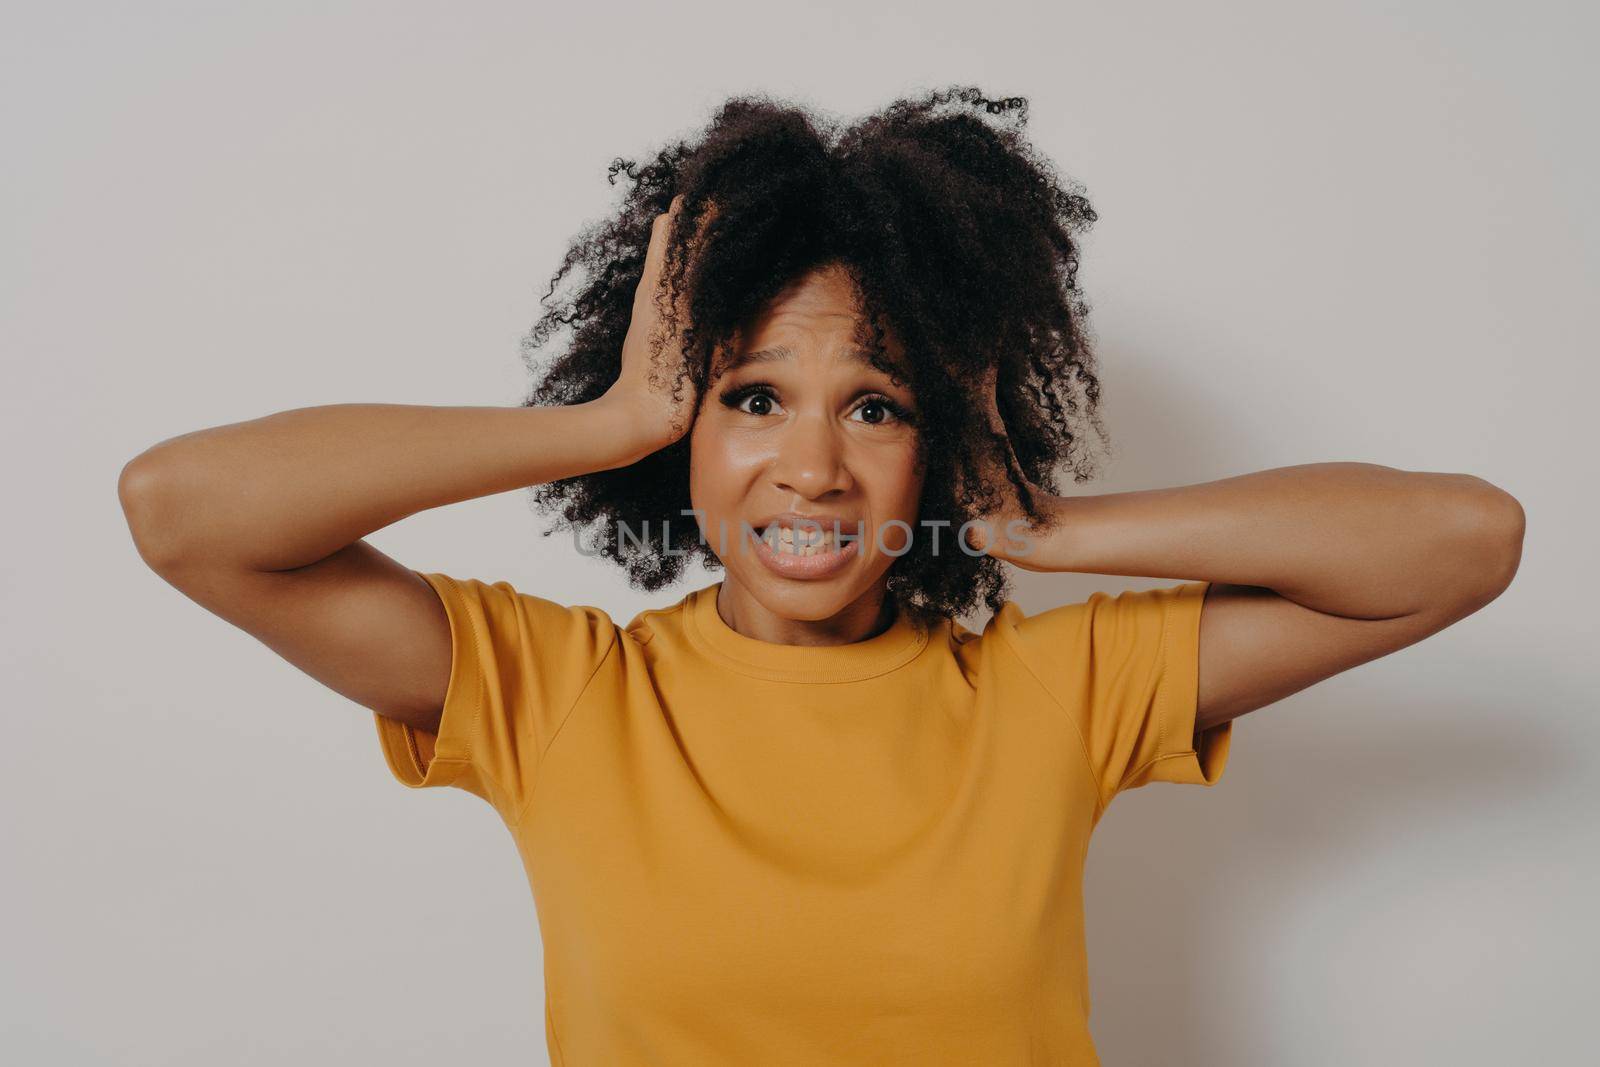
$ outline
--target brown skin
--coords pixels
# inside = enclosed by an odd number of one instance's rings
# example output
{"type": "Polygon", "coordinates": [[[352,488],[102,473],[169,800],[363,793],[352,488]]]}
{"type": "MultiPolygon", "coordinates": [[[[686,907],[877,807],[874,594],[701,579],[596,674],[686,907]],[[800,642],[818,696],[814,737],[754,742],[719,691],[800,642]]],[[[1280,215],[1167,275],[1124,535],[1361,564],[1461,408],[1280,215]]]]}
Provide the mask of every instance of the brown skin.
{"type": "MultiPolygon", "coordinates": [[[[158,443],[130,460],[119,473],[118,494],[137,550],[153,571],[192,600],[260,640],[286,660],[358,704],[417,728],[424,759],[438,728],[451,668],[451,637],[443,605],[421,576],[363,540],[366,535],[420,511],[581,474],[627,466],[657,450],[672,430],[639,359],[640,344],[631,344],[618,388],[595,402],[546,408],[456,407],[386,404],[340,404],[286,411],[243,422],[194,431],[158,443]]],[[[657,253],[639,288],[656,291],[660,257],[657,253]]],[[[639,323],[641,334],[658,324],[646,315],[639,323]]]]}
{"type": "MultiPolygon", "coordinates": [[[[800,280],[757,320],[738,352],[784,343],[794,357],[734,371],[715,381],[699,407],[668,401],[661,386],[677,369],[652,365],[646,340],[659,323],[639,300],[617,385],[598,401],[556,409],[349,404],[294,410],[164,440],[128,462],[117,487],[137,550],[173,586],[357,704],[419,728],[426,759],[449,679],[451,642],[442,604],[422,579],[362,538],[417,511],[634,462],[692,431],[692,495],[713,546],[721,520],[733,531],[776,510],[859,514],[871,532],[895,517],[914,526],[921,487],[914,434],[862,409],[863,396],[881,392],[914,409],[913,398],[883,375],[841,358],[853,339],[853,293],[843,272],[825,269],[800,280]],[[731,412],[717,398],[755,378],[772,384],[771,399],[731,412]]],[[[986,549],[1025,568],[1210,581],[1200,636],[1200,727],[1221,723],[1422,639],[1486,605],[1508,586],[1519,564],[1525,517],[1512,495],[1472,475],[1405,471],[1368,464],[1326,463],[1268,470],[1193,486],[1047,499],[1068,521],[1025,543],[1002,538],[986,549]]],[[[894,557],[877,551],[869,535],[867,553],[836,577],[806,583],[778,577],[745,552],[726,554],[722,617],[741,634],[778,643],[835,644],[868,638],[885,626],[885,576],[894,557]]],[[[657,220],[641,292],[657,292],[664,216],[657,220]]],[[[999,531],[1020,514],[1010,502],[987,520],[999,531]]]]}
{"type": "MultiPolygon", "coordinates": [[[[1062,517],[1046,534],[1033,529],[1009,487],[1002,507],[984,518],[992,539],[976,529],[968,543],[1025,570],[1136,575],[1209,582],[1200,627],[1197,729],[1205,729],[1270,704],[1319,681],[1422,640],[1488,604],[1509,586],[1520,563],[1526,516],[1516,498],[1481,478],[1467,474],[1405,471],[1369,463],[1329,462],[1277,468],[1188,486],[1071,497],[1054,496],[1028,486],[1044,511],[1062,517]]],[[[986,385],[990,424],[1004,429],[994,402],[991,379],[986,385]]],[[[991,463],[985,477],[1006,485],[991,463]]]]}
{"type": "MultiPolygon", "coordinates": [[[[1514,496],[1473,475],[1399,470],[1374,464],[1333,462],[1268,470],[1191,486],[1069,498],[1034,491],[1042,506],[1066,518],[1045,535],[1030,528],[1014,494],[978,528],[968,543],[1024,569],[1134,575],[1210,583],[1201,622],[1198,728],[1207,728],[1282,699],[1327,677],[1413,644],[1483,607],[1507,588],[1519,565],[1526,516],[1514,496]]],[[[915,527],[922,485],[915,432],[905,426],[864,426],[858,413],[863,393],[878,391],[915,410],[915,398],[885,375],[842,358],[855,334],[857,298],[845,271],[829,269],[810,274],[778,299],[738,348],[745,353],[786,344],[795,358],[736,370],[711,387],[692,428],[691,494],[704,531],[728,569],[718,607],[725,621],[743,634],[774,643],[827,644],[862,640],[887,626],[886,576],[894,557],[873,549],[827,580],[799,581],[775,575],[752,557],[738,531],[777,510],[859,515],[890,546],[900,545],[892,518],[915,527]],[[749,381],[767,381],[775,387],[758,414],[728,411],[716,397],[749,381]],[[721,552],[723,528],[731,531],[732,554],[721,552]]],[[[1002,430],[991,377],[982,387],[992,424],[1002,430]]],[[[985,477],[1005,486],[995,465],[985,477]]],[[[891,334],[891,355],[904,359],[891,334]]]]}
{"type": "MultiPolygon", "coordinates": [[[[987,551],[1026,569],[1136,575],[1210,582],[1200,623],[1198,725],[1205,729],[1281,699],[1316,682],[1419,641],[1482,608],[1507,588],[1519,565],[1525,518],[1515,498],[1478,477],[1462,474],[1403,471],[1375,464],[1334,462],[1278,468],[1188,486],[1074,497],[1041,496],[1045,508],[1065,517],[1049,534],[1029,537],[1028,556],[1014,555],[1023,542],[1000,538],[987,551]]],[[[1014,508],[989,518],[999,528],[1022,513],[1014,508]]]]}
{"type": "MultiPolygon", "coordinates": [[[[892,606],[886,603],[887,572],[907,545],[906,530],[891,520],[915,527],[923,481],[916,430],[879,401],[884,397],[915,411],[913,393],[876,368],[846,355],[857,347],[855,293],[845,272],[833,268],[811,273],[779,296],[741,339],[741,353],[787,349],[789,357],[744,365],[715,377],[694,422],[691,438],[691,497],[703,535],[727,570],[717,608],[737,631],[764,641],[785,644],[837,644],[862,640],[892,622],[892,606]],[[823,578],[799,579],[777,574],[761,562],[744,528],[759,530],[765,517],[780,512],[842,516],[841,532],[883,531],[883,536],[864,536],[856,555],[841,571],[823,578]],[[761,392],[739,396],[736,409],[722,401],[755,384],[766,386],[761,392]]],[[[891,339],[891,358],[904,358],[891,339]]]]}
{"type": "MultiPolygon", "coordinates": [[[[840,644],[861,640],[886,628],[893,618],[886,596],[887,572],[905,543],[904,528],[888,524],[894,519],[915,526],[922,484],[915,431],[871,398],[883,395],[914,411],[912,392],[877,369],[846,356],[856,347],[859,297],[845,271],[831,266],[796,280],[746,327],[733,351],[724,353],[698,406],[688,390],[675,401],[669,385],[685,372],[676,338],[664,337],[656,299],[683,299],[657,288],[666,251],[665,238],[682,206],[681,196],[655,221],[618,380],[606,397],[634,414],[631,422],[651,436],[650,449],[665,447],[691,432],[691,503],[704,538],[726,567],[718,607],[723,619],[740,632],[760,640],[788,644],[840,644]],[[884,534],[863,538],[861,553],[841,572],[823,579],[799,580],[778,575],[761,563],[744,534],[745,524],[757,529],[764,516],[782,512],[842,514],[884,534]],[[730,369],[734,356],[781,347],[791,356],[730,369]],[[721,401],[731,390],[764,382],[772,388],[732,409],[721,401]]],[[[904,353],[891,333],[888,354],[903,369],[904,353]]]]}

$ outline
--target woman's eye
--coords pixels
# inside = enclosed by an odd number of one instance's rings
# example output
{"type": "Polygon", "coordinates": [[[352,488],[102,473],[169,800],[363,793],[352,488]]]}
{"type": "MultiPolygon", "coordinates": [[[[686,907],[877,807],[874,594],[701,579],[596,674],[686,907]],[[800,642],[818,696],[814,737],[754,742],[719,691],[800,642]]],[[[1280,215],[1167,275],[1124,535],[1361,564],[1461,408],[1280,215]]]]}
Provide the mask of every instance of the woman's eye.
{"type": "Polygon", "coordinates": [[[770,393],[755,390],[733,400],[735,408],[748,414],[761,415],[771,414],[775,402],[770,393]]]}
{"type": "Polygon", "coordinates": [[[863,421],[871,425],[879,425],[910,421],[910,413],[903,406],[887,397],[881,396],[874,396],[866,399],[856,408],[853,414],[859,413],[863,414],[863,421]]]}
{"type": "MultiPolygon", "coordinates": [[[[721,402],[731,410],[758,417],[768,416],[781,409],[770,386],[755,384],[729,391],[721,397],[721,402]]],[[[890,425],[915,421],[912,413],[895,400],[881,394],[865,397],[851,412],[851,416],[861,415],[861,423],[868,425],[890,425]]]]}

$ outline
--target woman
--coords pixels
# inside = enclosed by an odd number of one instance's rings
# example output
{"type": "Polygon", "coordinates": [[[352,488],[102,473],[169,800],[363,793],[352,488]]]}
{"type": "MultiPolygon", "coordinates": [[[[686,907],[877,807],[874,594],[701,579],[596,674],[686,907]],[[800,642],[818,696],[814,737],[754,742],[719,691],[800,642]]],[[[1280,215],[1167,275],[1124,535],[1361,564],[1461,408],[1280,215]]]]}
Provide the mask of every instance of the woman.
{"type": "Polygon", "coordinates": [[[956,90],[901,102],[842,133],[761,97],[729,101],[697,144],[672,146],[644,168],[617,161],[636,183],[616,220],[585,235],[551,283],[581,262],[593,277],[539,321],[529,347],[574,324],[571,346],[519,409],[346,404],[294,411],[163,441],[128,464],[118,488],[141,554],[167,581],[372,712],[391,771],[408,786],[469,789],[499,811],[523,855],[544,935],[547,1043],[554,1064],[1091,1063],[1081,886],[1088,837],[1116,794],[1155,781],[1214,785],[1227,761],[1233,720],[1344,670],[1412,644],[1482,607],[1507,587],[1519,562],[1524,515],[1514,497],[1476,477],[1350,463],[1309,464],[1176,488],[1082,496],[1057,494],[1058,467],[1089,479],[1084,426],[1101,432],[1073,235],[1095,216],[1021,141],[1025,103],[956,90]],[[409,570],[361,538],[418,510],[524,487],[644,589],[662,589],[695,557],[725,578],[619,626],[600,608],[562,605],[507,584],[409,570]],[[1181,583],[1024,614],[1008,598],[1003,561],[1027,569],[1181,578],[1181,583]],[[981,604],[994,614],[978,632],[955,620],[981,604]]]}

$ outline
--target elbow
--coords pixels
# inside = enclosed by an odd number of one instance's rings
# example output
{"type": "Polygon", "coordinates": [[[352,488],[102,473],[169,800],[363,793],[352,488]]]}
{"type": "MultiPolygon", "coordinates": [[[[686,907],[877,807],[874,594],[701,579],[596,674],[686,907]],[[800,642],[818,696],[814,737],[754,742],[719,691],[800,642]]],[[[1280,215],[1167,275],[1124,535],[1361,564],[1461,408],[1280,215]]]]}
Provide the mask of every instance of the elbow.
{"type": "Polygon", "coordinates": [[[142,559],[159,574],[179,557],[170,509],[164,502],[170,499],[170,478],[149,450],[127,462],[120,471],[117,486],[118,498],[135,547],[142,559]]]}
{"type": "Polygon", "coordinates": [[[1497,489],[1496,543],[1499,547],[1500,553],[1498,594],[1508,588],[1519,569],[1526,526],[1525,511],[1520,502],[1508,492],[1497,489]]]}
{"type": "Polygon", "coordinates": [[[1511,584],[1520,566],[1526,523],[1525,512],[1520,502],[1510,493],[1486,481],[1474,477],[1468,501],[1461,510],[1463,521],[1459,528],[1463,536],[1465,565],[1460,576],[1465,594],[1472,602],[1473,611],[1500,596],[1511,584]]]}

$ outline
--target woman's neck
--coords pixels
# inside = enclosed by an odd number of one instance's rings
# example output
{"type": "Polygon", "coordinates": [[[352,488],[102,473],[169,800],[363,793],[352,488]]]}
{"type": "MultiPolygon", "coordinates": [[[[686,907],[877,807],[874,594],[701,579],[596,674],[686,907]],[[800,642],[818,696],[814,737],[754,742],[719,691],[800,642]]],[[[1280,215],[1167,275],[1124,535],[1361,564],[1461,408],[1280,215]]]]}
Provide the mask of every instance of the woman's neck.
{"type": "Polygon", "coordinates": [[[896,620],[897,606],[884,581],[879,582],[854,600],[840,605],[818,604],[818,597],[796,597],[793,603],[782,603],[769,607],[731,576],[724,579],[718,593],[716,608],[723,622],[740,635],[768,643],[807,646],[826,646],[848,644],[869,639],[889,629],[896,620]]]}

